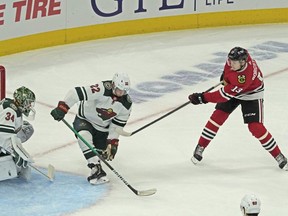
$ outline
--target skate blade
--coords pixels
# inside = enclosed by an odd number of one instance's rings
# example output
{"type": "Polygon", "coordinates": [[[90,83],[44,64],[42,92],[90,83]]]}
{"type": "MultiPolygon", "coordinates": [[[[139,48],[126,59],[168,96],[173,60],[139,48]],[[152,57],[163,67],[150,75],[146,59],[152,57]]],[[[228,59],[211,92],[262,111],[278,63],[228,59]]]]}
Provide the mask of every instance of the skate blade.
{"type": "Polygon", "coordinates": [[[107,178],[102,178],[98,179],[93,179],[88,182],[92,185],[99,185],[104,184],[109,182],[109,179],[107,178]]]}
{"type": "Polygon", "coordinates": [[[192,156],[191,161],[194,165],[196,165],[201,162],[199,161],[194,157],[193,158],[192,156]]]}

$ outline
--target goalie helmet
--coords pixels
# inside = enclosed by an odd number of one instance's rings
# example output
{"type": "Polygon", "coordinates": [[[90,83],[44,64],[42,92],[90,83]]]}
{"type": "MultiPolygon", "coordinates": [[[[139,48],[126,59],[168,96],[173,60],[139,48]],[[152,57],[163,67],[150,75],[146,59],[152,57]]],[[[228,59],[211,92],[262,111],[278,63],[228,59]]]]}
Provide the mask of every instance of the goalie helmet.
{"type": "Polygon", "coordinates": [[[235,47],[231,49],[228,55],[228,58],[231,60],[235,60],[236,62],[236,60],[240,61],[242,60],[246,61],[248,57],[248,53],[246,49],[239,47],[235,47]]]}
{"type": "Polygon", "coordinates": [[[29,89],[23,86],[17,89],[16,89],[13,95],[15,102],[15,103],[19,109],[24,115],[28,117],[30,113],[30,111],[32,111],[32,115],[35,115],[35,111],[33,108],[35,104],[35,94],[29,89]]]}
{"type": "Polygon", "coordinates": [[[243,215],[258,215],[260,212],[261,202],[259,198],[256,195],[252,194],[248,194],[243,197],[240,204],[240,208],[243,213],[243,215]]]}
{"type": "Polygon", "coordinates": [[[129,76],[125,73],[118,73],[114,74],[114,76],[112,80],[113,91],[115,94],[115,90],[118,89],[124,91],[124,94],[127,94],[129,92],[130,88],[130,81],[129,76]]]}

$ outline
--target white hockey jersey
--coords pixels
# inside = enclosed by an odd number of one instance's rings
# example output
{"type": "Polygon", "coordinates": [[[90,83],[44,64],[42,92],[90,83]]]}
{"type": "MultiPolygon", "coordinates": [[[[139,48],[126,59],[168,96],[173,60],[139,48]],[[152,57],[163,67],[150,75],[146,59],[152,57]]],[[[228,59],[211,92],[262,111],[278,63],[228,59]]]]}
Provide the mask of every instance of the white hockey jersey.
{"type": "Polygon", "coordinates": [[[9,147],[5,145],[10,145],[10,137],[13,136],[17,137],[17,132],[22,129],[21,128],[23,123],[23,119],[22,114],[15,104],[13,100],[12,99],[6,98],[7,99],[3,99],[0,103],[0,146],[5,147],[3,148],[9,147]]]}
{"type": "Polygon", "coordinates": [[[126,124],[129,118],[131,111],[132,106],[132,102],[129,95],[127,94],[121,97],[118,97],[113,94],[112,87],[112,81],[111,80],[107,81],[103,81],[99,83],[90,86],[80,87],[76,87],[68,92],[64,100],[64,101],[70,108],[78,102],[78,117],[84,119],[92,124],[94,128],[100,131],[105,132],[109,132],[108,139],[117,139],[119,136],[115,129],[118,127],[123,128],[126,124]]]}

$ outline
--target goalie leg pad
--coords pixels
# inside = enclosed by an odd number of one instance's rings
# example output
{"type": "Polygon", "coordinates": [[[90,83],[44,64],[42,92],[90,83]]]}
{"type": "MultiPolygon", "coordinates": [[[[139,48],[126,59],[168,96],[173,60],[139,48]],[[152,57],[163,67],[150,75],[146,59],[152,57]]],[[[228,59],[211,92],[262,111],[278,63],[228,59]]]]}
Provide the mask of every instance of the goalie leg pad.
{"type": "Polygon", "coordinates": [[[17,169],[14,161],[12,156],[10,155],[6,155],[8,156],[1,156],[0,159],[0,181],[1,181],[17,177],[17,169]]]}
{"type": "Polygon", "coordinates": [[[23,147],[21,143],[21,141],[18,137],[14,137],[14,136],[10,139],[12,140],[12,144],[14,152],[14,160],[17,166],[17,167],[21,167],[26,168],[28,165],[28,163],[32,163],[34,162],[30,155],[23,147]]]}
{"type": "Polygon", "coordinates": [[[25,167],[22,167],[18,168],[18,176],[22,178],[27,181],[29,181],[31,178],[31,167],[28,166],[24,168],[25,167]]]}
{"type": "Polygon", "coordinates": [[[28,152],[24,149],[19,138],[15,137],[12,137],[12,145],[14,150],[22,159],[31,163],[33,163],[34,162],[32,158],[28,152]]]}

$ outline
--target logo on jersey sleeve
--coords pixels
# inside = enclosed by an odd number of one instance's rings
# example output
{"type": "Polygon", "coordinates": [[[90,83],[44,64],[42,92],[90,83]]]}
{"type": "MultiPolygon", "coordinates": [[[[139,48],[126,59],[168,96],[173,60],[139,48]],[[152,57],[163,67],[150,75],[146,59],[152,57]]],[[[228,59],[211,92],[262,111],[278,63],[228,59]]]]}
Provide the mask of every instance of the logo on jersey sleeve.
{"type": "Polygon", "coordinates": [[[244,84],[246,81],[246,76],[244,75],[238,75],[238,81],[240,84],[244,84]]]}
{"type": "Polygon", "coordinates": [[[106,108],[96,108],[96,110],[98,114],[99,117],[104,121],[112,118],[117,115],[113,110],[112,108],[104,109],[106,108]]]}

